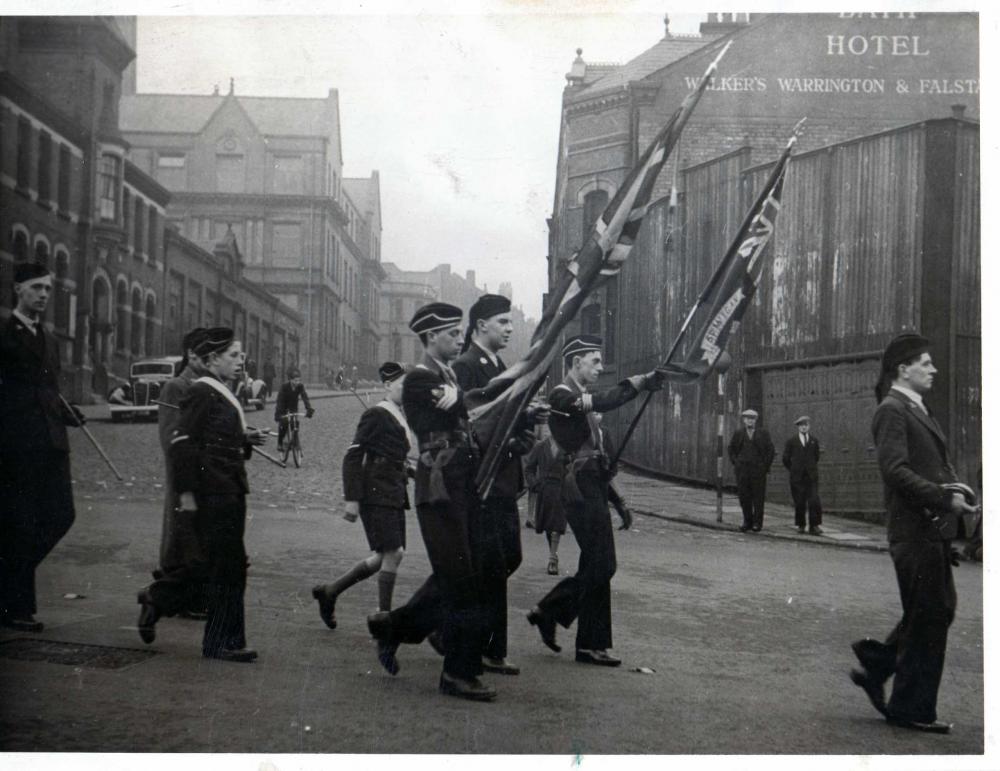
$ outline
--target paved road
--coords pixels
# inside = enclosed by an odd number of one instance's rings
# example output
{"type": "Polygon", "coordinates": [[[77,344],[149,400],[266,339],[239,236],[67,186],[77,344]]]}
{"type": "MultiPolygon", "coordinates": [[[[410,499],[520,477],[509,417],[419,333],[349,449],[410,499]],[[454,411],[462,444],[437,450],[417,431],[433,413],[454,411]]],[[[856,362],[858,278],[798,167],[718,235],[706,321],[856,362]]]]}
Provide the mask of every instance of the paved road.
{"type": "MultiPolygon", "coordinates": [[[[121,670],[0,659],[0,749],[123,752],[554,753],[567,755],[652,753],[965,754],[983,751],[982,569],[966,564],[956,573],[961,606],[952,633],[940,702],[941,716],[958,723],[952,736],[930,737],[887,727],[848,680],[850,641],[865,634],[883,635],[899,616],[894,576],[888,555],[717,532],[640,515],[633,531],[618,534],[619,571],[614,581],[615,650],[626,662],[619,670],[590,669],[544,647],[523,616],[555,580],[545,574],[545,539],[524,530],[525,563],[510,584],[511,652],[524,671],[519,678],[491,678],[502,694],[495,704],[470,704],[436,694],[439,660],[427,645],[402,649],[400,675],[392,679],[377,666],[363,618],[376,605],[373,581],[348,591],[338,604],[339,629],[330,632],[321,624],[308,589],[335,574],[366,553],[362,528],[329,514],[330,502],[339,497],[338,465],[361,406],[331,399],[306,426],[310,463],[296,472],[254,463],[251,482],[254,492],[247,538],[251,564],[247,603],[249,638],[262,657],[251,666],[204,661],[199,656],[200,624],[178,620],[161,621],[154,657],[121,670]]],[[[94,430],[121,464],[128,458],[138,477],[128,489],[110,482],[79,442],[74,445],[79,521],[39,572],[40,616],[49,626],[38,638],[139,649],[134,591],[146,581],[157,549],[160,489],[144,475],[158,470],[153,426],[94,424],[94,430]]],[[[414,520],[409,521],[410,548],[397,587],[397,600],[404,600],[429,570],[414,520]]],[[[576,544],[568,537],[561,552],[564,571],[576,564],[576,544]]],[[[572,649],[572,634],[560,630],[562,642],[572,649]]],[[[2,634],[0,646],[16,635],[2,634]]]]}

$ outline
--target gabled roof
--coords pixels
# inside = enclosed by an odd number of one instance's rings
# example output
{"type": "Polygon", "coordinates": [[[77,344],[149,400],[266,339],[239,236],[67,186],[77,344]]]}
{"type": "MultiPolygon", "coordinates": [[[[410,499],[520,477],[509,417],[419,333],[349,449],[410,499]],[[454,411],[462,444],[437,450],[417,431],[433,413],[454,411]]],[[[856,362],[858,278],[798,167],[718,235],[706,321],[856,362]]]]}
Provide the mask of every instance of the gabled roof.
{"type": "Polygon", "coordinates": [[[580,93],[588,95],[625,86],[630,82],[640,80],[660,70],[668,65],[713,42],[715,37],[690,36],[673,36],[665,37],[656,44],[625,64],[616,68],[601,78],[585,86],[580,93]]]}
{"type": "Polygon", "coordinates": [[[252,97],[217,95],[138,94],[121,96],[119,111],[119,127],[124,132],[180,133],[199,134],[227,97],[236,99],[262,135],[310,136],[328,136],[332,133],[339,133],[338,127],[330,125],[326,99],[271,97],[252,97]]]}

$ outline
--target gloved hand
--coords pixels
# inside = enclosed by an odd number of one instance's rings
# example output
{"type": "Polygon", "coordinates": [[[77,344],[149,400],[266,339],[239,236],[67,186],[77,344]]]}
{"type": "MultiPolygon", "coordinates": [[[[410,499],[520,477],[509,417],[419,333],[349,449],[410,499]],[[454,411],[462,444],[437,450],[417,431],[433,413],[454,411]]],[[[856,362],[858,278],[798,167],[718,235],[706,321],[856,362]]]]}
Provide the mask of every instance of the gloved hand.
{"type": "Polygon", "coordinates": [[[450,410],[458,401],[458,389],[454,386],[447,384],[440,387],[441,395],[435,404],[436,408],[446,411],[450,410]]]}
{"type": "Polygon", "coordinates": [[[663,389],[665,381],[665,373],[655,369],[654,370],[644,375],[643,389],[649,391],[657,391],[663,389]]]}
{"type": "Polygon", "coordinates": [[[306,415],[307,418],[311,419],[316,411],[314,409],[310,407],[311,408],[307,408],[306,415]]]}
{"type": "Polygon", "coordinates": [[[69,420],[69,425],[82,426],[87,422],[86,418],[80,409],[76,405],[70,404],[69,407],[70,411],[69,420]]]}

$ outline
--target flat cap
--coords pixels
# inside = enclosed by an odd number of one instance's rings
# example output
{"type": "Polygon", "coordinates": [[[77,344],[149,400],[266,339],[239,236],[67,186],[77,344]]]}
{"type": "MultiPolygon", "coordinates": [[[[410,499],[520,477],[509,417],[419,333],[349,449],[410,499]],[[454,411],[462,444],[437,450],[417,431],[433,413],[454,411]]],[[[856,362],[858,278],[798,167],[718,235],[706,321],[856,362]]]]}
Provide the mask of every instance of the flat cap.
{"type": "Polygon", "coordinates": [[[409,324],[410,329],[415,333],[419,334],[440,331],[460,324],[463,314],[461,309],[448,303],[434,302],[421,307],[416,311],[409,324]]]}
{"type": "Polygon", "coordinates": [[[916,333],[904,333],[893,339],[887,346],[883,354],[881,365],[883,374],[893,374],[898,365],[912,358],[920,355],[928,351],[930,347],[930,340],[916,333]]]}
{"type": "Polygon", "coordinates": [[[567,357],[573,355],[582,355],[591,352],[602,350],[603,342],[602,338],[595,335],[583,334],[571,338],[566,342],[562,350],[562,356],[567,357]]]}
{"type": "Polygon", "coordinates": [[[749,417],[758,418],[759,414],[756,410],[750,409],[746,409],[741,413],[741,417],[749,417]]]}
{"type": "Polygon", "coordinates": [[[794,421],[794,425],[799,425],[805,423],[809,423],[811,418],[807,415],[803,415],[799,417],[794,421]]]}
{"type": "Polygon", "coordinates": [[[394,361],[388,361],[379,366],[378,373],[380,378],[383,383],[390,383],[407,373],[404,365],[394,361]]]}
{"type": "Polygon", "coordinates": [[[45,266],[35,262],[28,262],[24,263],[15,264],[13,278],[15,283],[20,283],[49,275],[50,271],[45,266]]]}

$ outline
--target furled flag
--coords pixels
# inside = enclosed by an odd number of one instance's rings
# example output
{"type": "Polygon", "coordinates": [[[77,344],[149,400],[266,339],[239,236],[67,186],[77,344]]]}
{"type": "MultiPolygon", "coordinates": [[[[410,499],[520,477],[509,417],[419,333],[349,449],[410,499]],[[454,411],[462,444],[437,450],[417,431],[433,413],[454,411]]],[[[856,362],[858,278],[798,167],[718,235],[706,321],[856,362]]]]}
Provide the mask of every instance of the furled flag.
{"type": "Polygon", "coordinates": [[[730,40],[708,67],[696,88],[686,96],[679,108],[652,141],[595,224],[586,244],[567,264],[534,333],[528,354],[470,398],[481,403],[469,412],[484,452],[476,482],[479,494],[485,498],[490,490],[501,458],[519,418],[542,383],[559,348],[558,343],[563,330],[575,317],[590,294],[619,272],[635,241],[652,195],[656,179],[723,56],[731,44],[730,40]]]}
{"type": "Polygon", "coordinates": [[[683,362],[677,365],[668,362],[664,368],[671,379],[689,380],[703,377],[709,373],[725,346],[733,327],[740,322],[754,295],[764,268],[762,254],[774,231],[774,224],[781,205],[781,198],[788,162],[802,122],[800,121],[777,162],[715,273],[699,299],[698,305],[710,301],[710,310],[702,327],[693,341],[683,362]]]}

